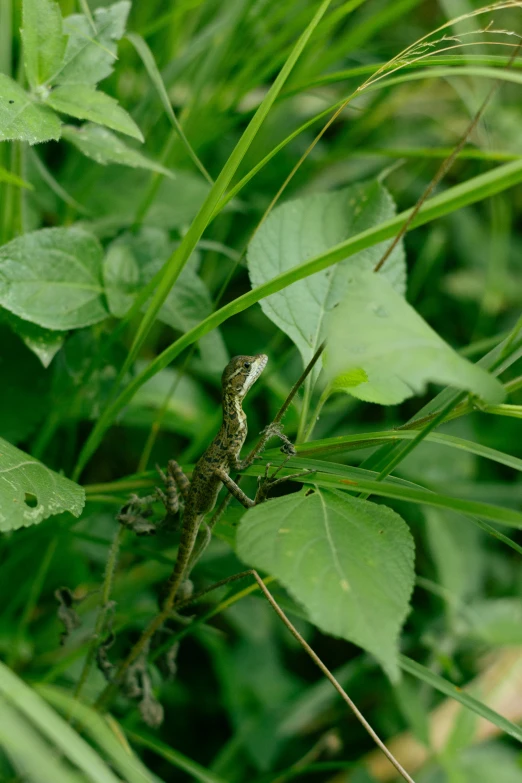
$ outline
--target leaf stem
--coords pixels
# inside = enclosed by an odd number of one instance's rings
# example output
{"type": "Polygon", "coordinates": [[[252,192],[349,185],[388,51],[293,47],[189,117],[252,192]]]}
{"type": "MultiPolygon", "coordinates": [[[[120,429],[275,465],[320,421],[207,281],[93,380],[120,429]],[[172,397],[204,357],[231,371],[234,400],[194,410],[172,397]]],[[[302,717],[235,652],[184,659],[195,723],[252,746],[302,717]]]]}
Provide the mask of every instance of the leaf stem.
{"type": "Polygon", "coordinates": [[[120,525],[113,539],[108,555],[99,607],[94,629],[82,670],[73,695],[75,700],[80,700],[81,694],[91,670],[105,625],[107,615],[109,608],[110,597],[120,548],[125,532],[125,528],[120,525]]]}
{"type": "Polygon", "coordinates": [[[403,779],[411,783],[416,783],[389,750],[363,715],[332,673],[298,631],[278,604],[257,572],[253,569],[252,574],[262,592],[278,616],[323,674],[329,680],[361,724],[403,779]]]}

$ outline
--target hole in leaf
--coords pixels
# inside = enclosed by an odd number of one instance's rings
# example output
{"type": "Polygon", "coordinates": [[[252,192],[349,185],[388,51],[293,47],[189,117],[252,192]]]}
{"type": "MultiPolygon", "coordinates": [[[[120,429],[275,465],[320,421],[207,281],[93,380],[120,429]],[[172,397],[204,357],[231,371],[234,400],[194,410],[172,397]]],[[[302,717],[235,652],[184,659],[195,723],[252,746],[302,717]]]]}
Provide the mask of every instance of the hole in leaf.
{"type": "Polygon", "coordinates": [[[315,489],[311,488],[307,490],[305,494],[305,497],[307,497],[315,493],[315,489]]]}
{"type": "Polygon", "coordinates": [[[24,498],[25,504],[31,508],[36,508],[37,504],[38,506],[38,501],[36,495],[26,492],[24,498]]]}

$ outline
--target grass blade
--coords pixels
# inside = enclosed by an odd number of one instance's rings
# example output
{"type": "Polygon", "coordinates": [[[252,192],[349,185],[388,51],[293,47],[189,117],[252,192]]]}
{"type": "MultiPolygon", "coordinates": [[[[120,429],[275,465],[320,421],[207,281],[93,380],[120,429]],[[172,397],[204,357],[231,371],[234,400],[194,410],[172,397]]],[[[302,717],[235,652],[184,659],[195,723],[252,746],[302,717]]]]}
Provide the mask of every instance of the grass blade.
{"type": "Polygon", "coordinates": [[[415,677],[428,684],[440,692],[456,700],[465,707],[496,726],[504,732],[522,743],[522,728],[513,723],[496,712],[480,701],[476,699],[464,690],[431,671],[426,667],[403,655],[399,655],[399,664],[402,669],[415,677]]]}

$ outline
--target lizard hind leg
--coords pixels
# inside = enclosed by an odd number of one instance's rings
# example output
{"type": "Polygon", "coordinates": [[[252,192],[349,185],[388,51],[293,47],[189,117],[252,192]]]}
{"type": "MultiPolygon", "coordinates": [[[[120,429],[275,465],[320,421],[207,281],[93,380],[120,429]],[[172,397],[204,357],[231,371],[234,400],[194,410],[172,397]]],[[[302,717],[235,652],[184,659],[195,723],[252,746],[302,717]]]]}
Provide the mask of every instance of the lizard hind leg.
{"type": "Polygon", "coordinates": [[[177,461],[173,459],[168,461],[167,471],[168,477],[174,481],[182,496],[186,501],[190,486],[190,482],[188,478],[177,461]]]}
{"type": "Polygon", "coordinates": [[[179,495],[176,483],[174,479],[169,473],[165,474],[157,464],[156,468],[165,486],[165,491],[156,486],[156,495],[163,503],[168,514],[173,515],[177,514],[180,505],[179,500],[179,495]]]}

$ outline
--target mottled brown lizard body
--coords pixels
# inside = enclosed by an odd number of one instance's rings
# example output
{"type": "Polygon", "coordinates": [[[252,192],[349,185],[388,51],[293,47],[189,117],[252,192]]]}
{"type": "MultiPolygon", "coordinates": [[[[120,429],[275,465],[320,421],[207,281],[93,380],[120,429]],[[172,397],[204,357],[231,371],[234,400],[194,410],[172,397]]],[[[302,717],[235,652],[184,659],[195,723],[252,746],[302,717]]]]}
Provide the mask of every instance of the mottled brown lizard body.
{"type": "MultiPolygon", "coordinates": [[[[240,453],[247,436],[247,418],[242,408],[243,398],[265,368],[268,359],[266,355],[260,354],[253,356],[237,356],[230,361],[222,374],[222,398],[223,422],[217,435],[196,464],[189,485],[179,486],[185,495],[185,508],[177,561],[169,582],[169,591],[175,595],[183,580],[201,523],[205,515],[214,508],[220,490],[223,484],[245,505],[254,505],[252,501],[245,495],[230,477],[230,472],[244,470],[252,460],[240,461],[240,453]]],[[[169,470],[180,485],[183,483],[181,470],[175,461],[170,461],[169,470]]]]}

